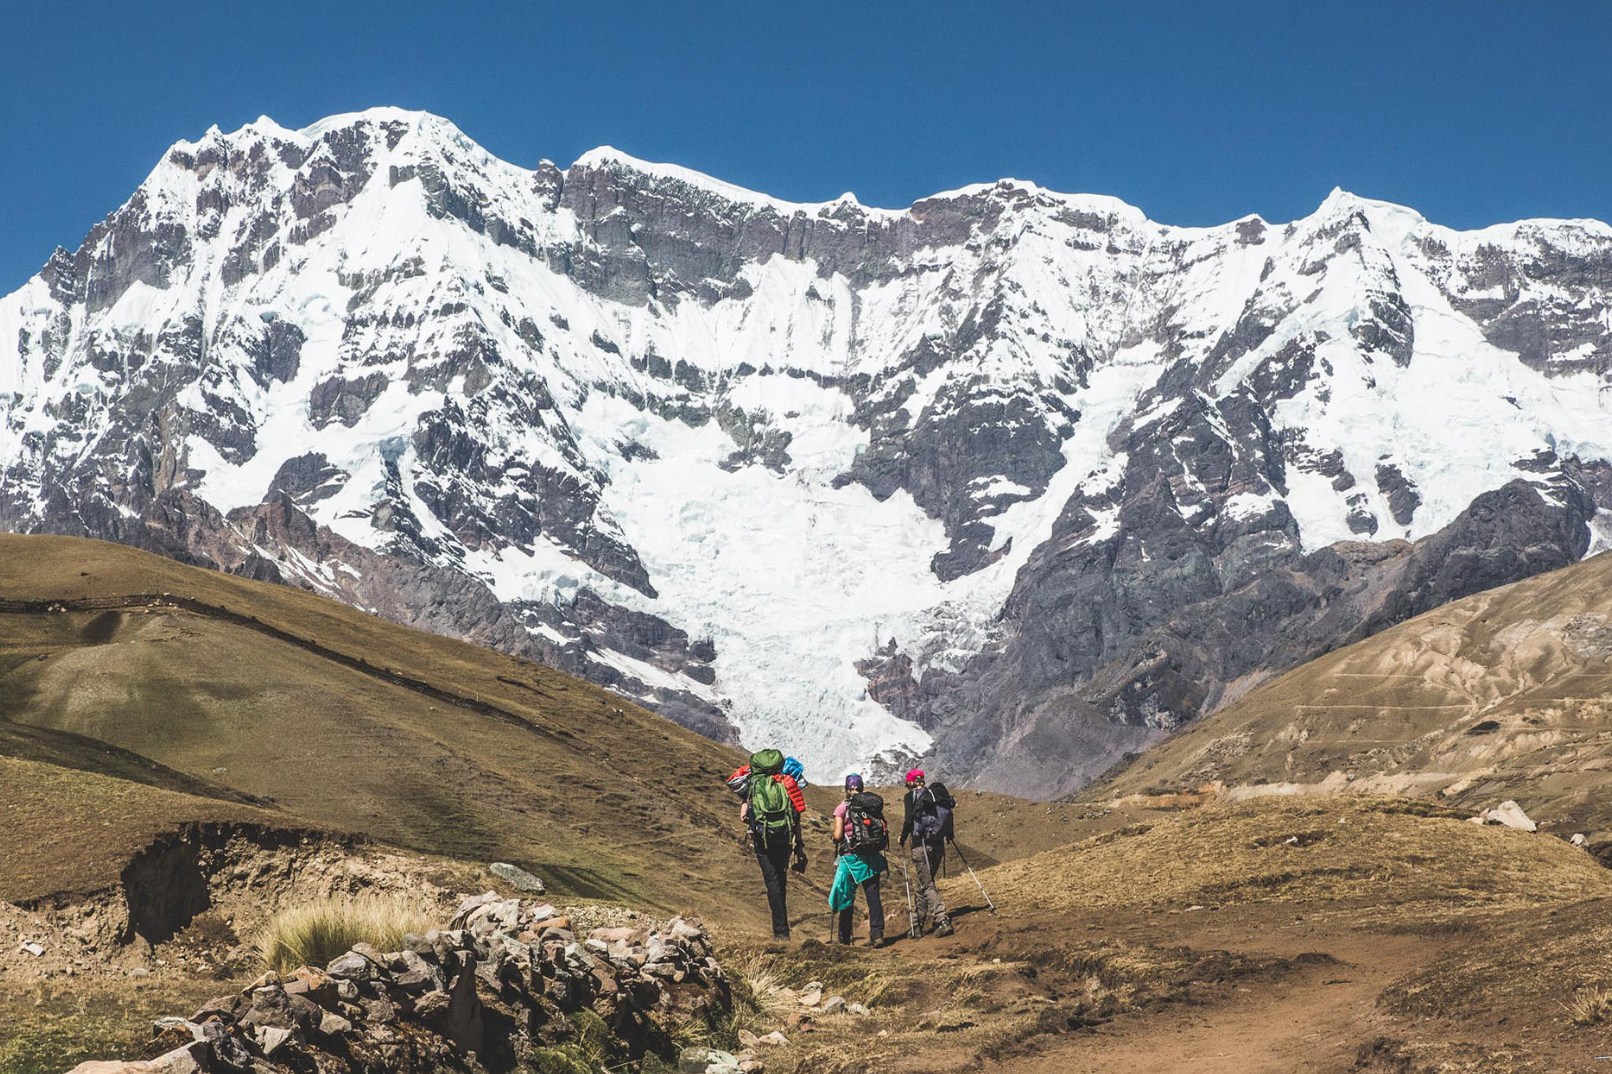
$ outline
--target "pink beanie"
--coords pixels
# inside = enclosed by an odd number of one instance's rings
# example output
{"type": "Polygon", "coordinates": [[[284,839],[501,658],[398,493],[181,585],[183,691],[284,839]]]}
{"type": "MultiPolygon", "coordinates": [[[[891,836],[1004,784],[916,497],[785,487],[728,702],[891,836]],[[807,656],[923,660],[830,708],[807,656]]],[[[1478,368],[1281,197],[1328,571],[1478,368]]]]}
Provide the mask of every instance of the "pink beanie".
{"type": "Polygon", "coordinates": [[[924,771],[918,767],[907,771],[905,778],[906,783],[910,784],[925,777],[924,771]]]}

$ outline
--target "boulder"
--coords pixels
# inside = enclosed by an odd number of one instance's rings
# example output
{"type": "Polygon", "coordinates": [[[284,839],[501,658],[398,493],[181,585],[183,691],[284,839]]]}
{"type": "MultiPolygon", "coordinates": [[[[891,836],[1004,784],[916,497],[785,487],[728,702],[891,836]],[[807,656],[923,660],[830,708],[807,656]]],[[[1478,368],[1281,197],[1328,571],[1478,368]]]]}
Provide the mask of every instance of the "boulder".
{"type": "Polygon", "coordinates": [[[191,1015],[190,1022],[201,1023],[216,1019],[234,1020],[245,1004],[241,996],[233,994],[212,998],[203,1004],[191,1015]]]}
{"type": "Polygon", "coordinates": [[[475,959],[466,953],[460,953],[457,957],[456,973],[451,985],[447,1010],[430,1023],[435,1030],[465,1051],[480,1051],[483,1045],[484,1025],[480,1000],[476,990],[475,959]]]}
{"type": "Polygon", "coordinates": [[[352,945],[351,951],[365,958],[379,968],[385,968],[388,960],[386,954],[379,951],[368,943],[360,942],[352,945]]]}
{"type": "Polygon", "coordinates": [[[471,914],[488,904],[503,901],[503,897],[492,891],[487,891],[479,895],[469,896],[461,900],[450,923],[450,930],[460,930],[466,928],[466,923],[471,914]]]}
{"type": "Polygon", "coordinates": [[[358,953],[350,951],[329,963],[326,968],[326,972],[330,977],[358,981],[368,981],[376,976],[377,967],[373,962],[358,953]]]}
{"type": "Polygon", "coordinates": [[[690,921],[680,918],[674,918],[668,923],[667,931],[675,939],[690,941],[701,941],[705,939],[705,934],[702,926],[697,922],[690,921]]]}
{"type": "Polygon", "coordinates": [[[739,1069],[738,1060],[731,1054],[721,1050],[703,1047],[690,1047],[682,1050],[679,1055],[678,1064],[679,1074],[726,1074],[730,1071],[737,1073],[739,1069]]]}
{"type": "Polygon", "coordinates": [[[331,1008],[340,998],[336,980],[322,971],[309,967],[301,967],[290,974],[283,984],[285,992],[289,995],[299,996],[324,1008],[331,1008]]]}
{"type": "Polygon", "coordinates": [[[251,992],[249,1009],[237,1020],[243,1026],[256,1027],[260,1026],[287,1029],[297,1028],[302,1014],[281,986],[276,984],[255,989],[251,992]]]}
{"type": "Polygon", "coordinates": [[[331,1011],[324,1011],[316,1031],[323,1037],[336,1037],[351,1032],[353,1028],[351,1021],[344,1017],[331,1011]]]}
{"type": "Polygon", "coordinates": [[[261,1025],[254,1029],[254,1040],[264,1057],[273,1058],[278,1054],[294,1052],[300,1040],[295,1030],[261,1025]]]}
{"type": "Polygon", "coordinates": [[[154,1021],[152,1027],[152,1046],[162,1046],[177,1047],[205,1039],[202,1034],[201,1026],[192,1020],[175,1017],[163,1017],[154,1021]]]}
{"type": "Polygon", "coordinates": [[[215,1067],[220,1067],[226,1071],[249,1070],[254,1059],[245,1041],[232,1032],[232,1026],[220,1021],[209,1021],[200,1026],[215,1067]]]}
{"type": "Polygon", "coordinates": [[[365,1020],[378,1025],[388,1025],[397,1021],[397,1008],[386,995],[362,998],[359,1002],[365,1020]]]}
{"type": "Polygon", "coordinates": [[[1494,809],[1490,811],[1490,821],[1515,829],[1534,833],[1538,828],[1537,823],[1530,819],[1517,802],[1513,800],[1507,800],[1494,809]]]}
{"type": "Polygon", "coordinates": [[[416,1016],[428,1022],[446,1013],[450,1005],[450,998],[448,992],[441,990],[433,990],[420,995],[414,1000],[413,1009],[416,1016]]]}
{"type": "Polygon", "coordinates": [[[437,988],[442,988],[446,983],[439,968],[427,962],[421,955],[411,951],[404,951],[399,953],[400,968],[394,973],[393,982],[398,988],[406,992],[422,992],[437,988]]]}
{"type": "Polygon", "coordinates": [[[148,1074],[202,1074],[207,1070],[208,1050],[206,1044],[201,1042],[193,1042],[168,1052],[156,1059],[149,1061],[148,1074]]]}
{"type": "Polygon", "coordinates": [[[510,863],[496,862],[489,865],[489,871],[509,883],[520,891],[542,894],[547,890],[541,879],[528,871],[510,863]]]}
{"type": "Polygon", "coordinates": [[[95,1061],[83,1063],[72,1069],[68,1074],[206,1074],[207,1046],[199,1042],[193,1043],[166,1053],[155,1059],[147,1061],[95,1061]]]}

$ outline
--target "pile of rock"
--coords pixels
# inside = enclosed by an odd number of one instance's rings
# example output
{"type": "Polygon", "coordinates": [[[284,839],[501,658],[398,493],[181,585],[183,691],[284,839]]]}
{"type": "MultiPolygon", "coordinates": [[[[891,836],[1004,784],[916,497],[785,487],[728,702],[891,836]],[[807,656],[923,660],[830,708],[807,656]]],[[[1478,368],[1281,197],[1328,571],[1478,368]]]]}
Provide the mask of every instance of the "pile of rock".
{"type": "Polygon", "coordinates": [[[678,918],[652,926],[595,929],[580,939],[556,907],[485,894],[463,900],[448,929],[408,936],[399,951],[383,952],[361,943],[322,968],[304,967],[284,976],[267,974],[242,992],[208,1001],[189,1018],[164,1019],[156,1025],[159,1044],[172,1048],[149,1063],[83,1064],[71,1074],[275,1074],[316,1070],[323,1074],[367,1074],[484,1068],[582,1069],[639,1059],[648,1053],[674,1058],[673,1034],[682,1026],[731,1011],[731,993],[700,923],[678,918]]]}

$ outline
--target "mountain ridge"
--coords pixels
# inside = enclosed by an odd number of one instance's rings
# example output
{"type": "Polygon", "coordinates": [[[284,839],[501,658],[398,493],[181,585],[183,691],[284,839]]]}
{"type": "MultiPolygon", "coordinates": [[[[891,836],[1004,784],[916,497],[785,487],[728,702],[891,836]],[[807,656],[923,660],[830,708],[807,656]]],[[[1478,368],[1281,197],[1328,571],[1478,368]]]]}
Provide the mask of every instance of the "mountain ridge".
{"type": "Polygon", "coordinates": [[[1456,233],[1399,207],[1334,192],[1313,215],[1283,226],[1248,217],[1211,228],[1168,228],[1118,200],[999,180],[921,199],[906,210],[783,201],[601,146],[566,169],[508,165],[435,116],[382,109],[330,118],[293,133],[268,121],[174,145],[130,201],[0,306],[0,526],[95,535],[317,590],[416,625],[469,638],[594,678],[717,738],[790,741],[818,767],[897,766],[924,755],[993,787],[1063,794],[1071,777],[1023,743],[1051,735],[1089,755],[1082,772],[1193,718],[1222,681],[1275,673],[1249,656],[1309,636],[1285,658],[1304,659],[1342,641],[1313,632],[1326,585],[1282,605],[1257,641],[1189,639],[1149,656],[1172,605],[1232,610],[1262,575],[1296,569],[1339,542],[1430,541],[1484,496],[1519,480],[1539,495],[1508,501],[1538,523],[1462,525],[1462,541],[1546,540],[1553,549],[1465,579],[1494,585],[1604,545],[1612,485],[1606,418],[1612,230],[1602,223],[1530,221],[1456,233]],[[1115,669],[1185,662],[1214,680],[1199,693],[1115,669]],[[1080,594],[1081,607],[1051,606],[1039,594],[1080,594]]]}
{"type": "MultiPolygon", "coordinates": [[[[1285,221],[1269,219],[1255,211],[1217,223],[1178,225],[1156,220],[1140,207],[1115,195],[1056,190],[1037,181],[1007,175],[919,196],[906,206],[878,206],[863,202],[852,190],[835,197],[821,200],[793,200],[721,179],[713,174],[673,162],[651,160],[610,144],[600,144],[579,154],[565,169],[555,159],[543,157],[530,169],[481,150],[508,166],[536,174],[550,167],[560,171],[613,164],[648,175],[681,181],[731,196],[734,201],[747,201],[805,211],[832,209],[845,203],[869,212],[901,215],[926,202],[977,195],[1001,186],[1119,211],[1179,231],[1210,231],[1253,221],[1272,227],[1299,223],[1339,206],[1367,209],[1390,214],[1409,214],[1430,226],[1462,235],[1500,232],[1527,225],[1568,225],[1597,229],[1612,235],[1612,223],[1596,217],[1522,217],[1465,229],[1437,223],[1409,205],[1359,194],[1334,185],[1311,213],[1285,221]]],[[[178,139],[161,157],[180,149],[196,151],[210,139],[237,140],[250,133],[292,134],[314,141],[330,130],[363,122],[400,121],[417,125],[425,122],[442,127],[466,142],[474,141],[449,118],[426,110],[379,106],[327,116],[303,127],[287,127],[265,114],[227,133],[215,123],[198,140],[178,139]]]]}

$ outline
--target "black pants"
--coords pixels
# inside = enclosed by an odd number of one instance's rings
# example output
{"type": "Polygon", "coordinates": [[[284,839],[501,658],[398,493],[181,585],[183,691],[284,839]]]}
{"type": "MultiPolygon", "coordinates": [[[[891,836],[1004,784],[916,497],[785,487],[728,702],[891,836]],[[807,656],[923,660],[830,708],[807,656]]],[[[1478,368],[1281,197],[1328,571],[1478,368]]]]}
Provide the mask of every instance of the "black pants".
{"type": "Polygon", "coordinates": [[[752,835],[756,855],[766,889],[772,920],[774,938],[788,938],[790,931],[786,902],[788,869],[791,851],[791,843],[787,837],[782,838],[775,836],[772,843],[768,844],[761,833],[757,832],[752,835]]]}
{"type": "MultiPolygon", "coordinates": [[[[880,877],[876,873],[861,885],[867,905],[869,921],[869,942],[875,943],[882,938],[884,931],[884,917],[880,893],[880,877]]],[[[854,897],[852,904],[838,913],[838,935],[841,943],[849,944],[851,940],[854,897]]]]}

